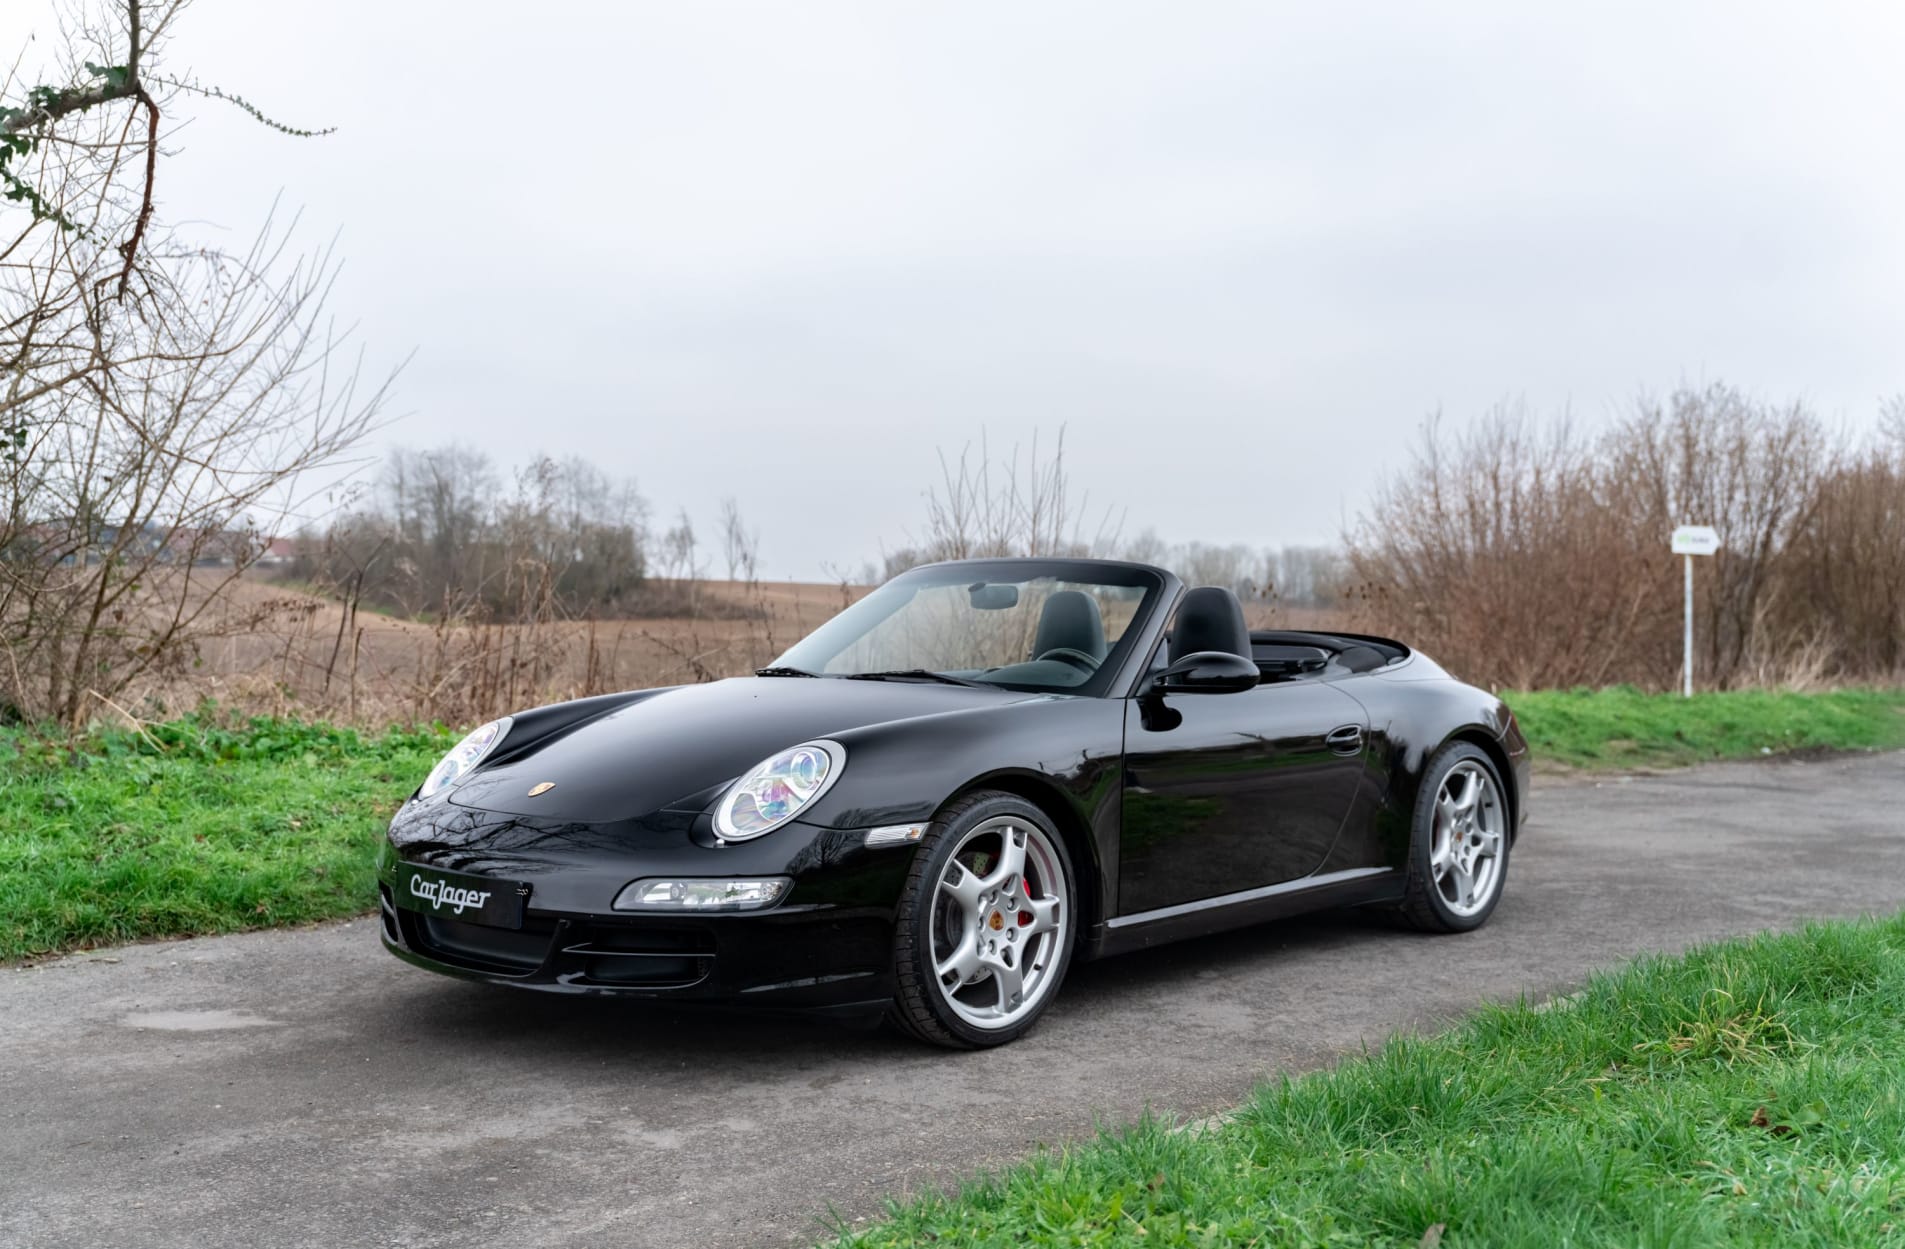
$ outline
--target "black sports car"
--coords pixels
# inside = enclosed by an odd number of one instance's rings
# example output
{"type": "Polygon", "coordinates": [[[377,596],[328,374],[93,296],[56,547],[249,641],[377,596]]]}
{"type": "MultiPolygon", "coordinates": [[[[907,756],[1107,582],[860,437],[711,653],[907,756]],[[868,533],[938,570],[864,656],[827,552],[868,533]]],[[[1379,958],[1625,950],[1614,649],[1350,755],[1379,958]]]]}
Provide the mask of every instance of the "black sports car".
{"type": "Polygon", "coordinates": [[[1507,707],[1396,641],[1358,635],[1248,630],[1239,600],[1226,588],[1189,588],[1160,568],[1112,561],[1002,558],[914,568],[855,603],[753,677],[596,697],[527,711],[480,727],[454,747],[394,818],[379,863],[383,941],[399,958],[450,975],[550,990],[887,1016],[923,1040],[964,1048],[1001,1044],[1024,1033],[1053,998],[1073,957],[1090,958],[1323,907],[1381,904],[1422,928],[1456,933],[1481,926],[1498,902],[1527,790],[1528,748],[1507,707]]]}

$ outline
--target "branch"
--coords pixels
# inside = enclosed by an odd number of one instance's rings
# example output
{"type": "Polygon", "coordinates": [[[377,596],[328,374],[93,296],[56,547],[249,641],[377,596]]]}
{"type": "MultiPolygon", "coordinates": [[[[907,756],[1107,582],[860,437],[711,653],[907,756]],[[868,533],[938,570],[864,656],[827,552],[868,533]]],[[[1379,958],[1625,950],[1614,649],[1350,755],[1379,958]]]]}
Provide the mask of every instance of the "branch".
{"type": "Polygon", "coordinates": [[[146,148],[145,174],[140,207],[131,236],[118,249],[123,259],[123,266],[118,277],[116,298],[123,299],[136,262],[139,248],[154,210],[154,189],[159,141],[160,109],[155,100],[141,87],[136,96],[148,113],[148,136],[146,148]]]}
{"type": "Polygon", "coordinates": [[[12,136],[76,113],[109,103],[138,96],[142,90],[129,72],[115,67],[107,72],[100,84],[92,87],[58,90],[43,87],[35,91],[27,108],[0,108],[0,136],[12,136]]]}
{"type": "Polygon", "coordinates": [[[215,86],[208,86],[189,80],[153,75],[151,81],[156,84],[203,97],[231,104],[247,114],[262,125],[294,137],[310,138],[327,136],[336,132],[336,127],[313,129],[298,128],[275,120],[244,98],[215,86]]]}
{"type": "Polygon", "coordinates": [[[0,109],[0,136],[13,136],[29,129],[56,121],[68,115],[119,100],[144,96],[145,92],[137,76],[142,49],[140,0],[127,0],[129,39],[128,59],[125,66],[99,66],[88,62],[85,68],[99,80],[98,85],[85,88],[56,89],[41,87],[29,93],[29,106],[23,109],[0,109]]]}

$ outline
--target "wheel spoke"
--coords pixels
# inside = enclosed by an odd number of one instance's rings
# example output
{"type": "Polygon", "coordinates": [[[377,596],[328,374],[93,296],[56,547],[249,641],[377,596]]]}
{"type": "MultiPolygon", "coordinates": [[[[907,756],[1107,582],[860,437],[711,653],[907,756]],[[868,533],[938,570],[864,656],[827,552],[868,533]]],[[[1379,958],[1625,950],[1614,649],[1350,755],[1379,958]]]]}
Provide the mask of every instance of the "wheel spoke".
{"type": "Polygon", "coordinates": [[[983,888],[983,882],[976,875],[955,860],[948,863],[940,882],[940,889],[959,903],[962,909],[971,910],[976,908],[978,898],[983,888]]]}
{"type": "Polygon", "coordinates": [[[1020,961],[1016,954],[1001,950],[1000,956],[984,960],[998,987],[998,1009],[1002,1014],[1011,1012],[1019,1006],[1024,990],[1024,979],[1020,961]],[[1006,960],[1010,957],[1009,966],[1006,960]]]}
{"type": "Polygon", "coordinates": [[[1451,872],[1449,878],[1454,887],[1456,896],[1453,900],[1455,906],[1465,909],[1472,905],[1474,884],[1473,878],[1466,866],[1457,864],[1451,872]]]}
{"type": "Polygon", "coordinates": [[[1058,912],[1060,903],[1058,898],[1029,899],[1024,905],[1032,916],[1032,922],[1020,930],[1024,936],[1029,937],[1057,930],[1058,924],[1058,912]]]}
{"type": "Polygon", "coordinates": [[[958,945],[948,957],[934,966],[936,974],[943,984],[949,975],[956,972],[959,978],[957,984],[964,984],[980,971],[982,962],[974,935],[969,932],[963,937],[958,945]]]}
{"type": "Polygon", "coordinates": [[[1001,849],[998,864],[984,882],[987,887],[1002,887],[1009,880],[1016,884],[1016,879],[1023,874],[1026,859],[1025,830],[1015,826],[1009,826],[1000,831],[1001,849]]]}

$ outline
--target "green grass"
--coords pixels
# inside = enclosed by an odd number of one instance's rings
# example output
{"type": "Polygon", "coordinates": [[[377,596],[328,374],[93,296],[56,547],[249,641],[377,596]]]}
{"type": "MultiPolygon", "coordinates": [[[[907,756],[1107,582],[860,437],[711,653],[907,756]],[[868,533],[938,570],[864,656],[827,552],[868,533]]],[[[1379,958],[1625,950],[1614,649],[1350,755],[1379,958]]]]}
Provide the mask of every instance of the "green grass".
{"type": "Polygon", "coordinates": [[[885,1221],[841,1235],[841,1246],[1351,1246],[1905,1246],[1905,918],[1833,924],[1702,948],[1683,958],[1653,957],[1594,980],[1581,995],[1554,1009],[1493,1007],[1446,1035],[1402,1039],[1330,1071],[1264,1085],[1231,1123],[1176,1133],[1156,1119],[973,1183],[955,1196],[933,1196],[893,1207],[885,1221]]]}
{"type": "MultiPolygon", "coordinates": [[[[372,894],[371,860],[378,837],[394,807],[450,743],[449,734],[396,732],[374,735],[278,720],[256,720],[234,729],[199,717],[138,731],[98,731],[73,744],[18,729],[0,729],[0,961],[115,941],[311,921],[361,912],[372,894]]],[[[1905,746],[1905,692],[1844,691],[1816,694],[1737,692],[1699,695],[1693,701],[1618,688],[1599,691],[1539,691],[1508,695],[1539,760],[1585,767],[1660,766],[1807,748],[1866,749],[1905,746]]]]}
{"type": "Polygon", "coordinates": [[[0,961],[75,947],[186,933],[207,933],[311,921],[363,912],[374,895],[373,854],[391,813],[451,742],[437,732],[361,736],[350,730],[262,719],[234,731],[194,719],[154,727],[147,732],[100,731],[71,746],[16,729],[0,732],[0,961]]]}
{"type": "Polygon", "coordinates": [[[1677,695],[1644,693],[1628,686],[1604,689],[1505,692],[1538,762],[1589,768],[1677,766],[1718,759],[1749,758],[1801,750],[1867,750],[1905,747],[1905,691],[1843,690],[1812,693],[1754,690],[1701,693],[1688,700],[1677,695]]]}

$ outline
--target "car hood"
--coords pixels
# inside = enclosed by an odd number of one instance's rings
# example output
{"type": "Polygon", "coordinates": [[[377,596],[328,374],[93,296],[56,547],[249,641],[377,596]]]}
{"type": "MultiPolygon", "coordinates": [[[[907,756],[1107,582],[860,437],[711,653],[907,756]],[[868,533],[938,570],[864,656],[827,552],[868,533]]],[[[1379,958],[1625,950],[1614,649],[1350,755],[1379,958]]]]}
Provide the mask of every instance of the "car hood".
{"type": "Polygon", "coordinates": [[[589,822],[625,819],[685,803],[699,809],[711,788],[725,784],[780,749],[812,739],[838,736],[882,724],[925,716],[964,712],[1047,696],[998,689],[977,689],[906,680],[874,681],[825,678],[738,678],[662,690],[575,726],[556,731],[518,752],[506,737],[496,763],[484,767],[450,792],[449,800],[456,805],[500,813],[589,822]],[[531,788],[549,786],[532,798],[531,788]]]}

